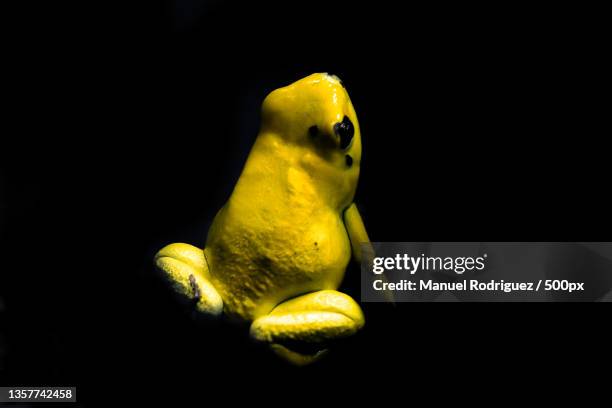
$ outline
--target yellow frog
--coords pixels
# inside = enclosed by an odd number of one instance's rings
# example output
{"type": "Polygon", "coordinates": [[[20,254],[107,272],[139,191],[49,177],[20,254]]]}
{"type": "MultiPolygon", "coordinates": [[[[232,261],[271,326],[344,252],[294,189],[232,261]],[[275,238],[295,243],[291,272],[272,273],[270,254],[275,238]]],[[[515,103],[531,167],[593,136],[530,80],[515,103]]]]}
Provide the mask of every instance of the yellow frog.
{"type": "Polygon", "coordinates": [[[204,249],[181,243],[168,245],[157,253],[154,261],[180,296],[193,302],[198,312],[212,316],[226,315],[250,323],[250,337],[257,341],[268,343],[277,354],[295,364],[302,365],[318,360],[331,341],[354,334],[364,325],[364,316],[358,304],[349,296],[337,291],[352,253],[357,262],[361,260],[361,244],[370,242],[361,218],[353,201],[359,177],[362,145],[357,117],[348,94],[338,77],[324,73],[316,73],[270,93],[263,102],[261,128],[241,175],[228,201],[217,214],[209,231],[204,249]],[[301,345],[307,345],[307,353],[301,345]]]}

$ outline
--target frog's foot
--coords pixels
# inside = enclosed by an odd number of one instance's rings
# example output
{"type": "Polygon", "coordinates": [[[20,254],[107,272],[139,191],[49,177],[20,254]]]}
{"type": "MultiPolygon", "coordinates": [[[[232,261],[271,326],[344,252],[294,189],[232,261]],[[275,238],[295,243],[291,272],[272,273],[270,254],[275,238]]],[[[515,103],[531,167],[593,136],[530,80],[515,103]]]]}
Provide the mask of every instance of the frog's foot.
{"type": "Polygon", "coordinates": [[[278,343],[274,343],[270,345],[270,349],[277,355],[283,359],[294,365],[299,366],[304,366],[312,363],[317,361],[327,354],[328,349],[322,349],[310,352],[302,351],[298,352],[298,351],[293,350],[287,346],[278,343]]]}
{"type": "Polygon", "coordinates": [[[295,364],[302,365],[315,361],[322,356],[325,351],[325,344],[335,340],[347,337],[357,332],[364,324],[364,316],[358,304],[349,296],[340,292],[332,290],[323,290],[304,295],[285,301],[273,309],[271,313],[255,320],[251,326],[250,333],[252,338],[258,341],[270,343],[273,350],[282,357],[295,364]]]}
{"type": "Polygon", "coordinates": [[[156,254],[155,261],[157,267],[169,281],[179,298],[195,305],[197,311],[212,316],[219,316],[223,309],[223,302],[221,297],[210,281],[207,261],[203,250],[187,244],[175,243],[165,247],[156,254]]]}

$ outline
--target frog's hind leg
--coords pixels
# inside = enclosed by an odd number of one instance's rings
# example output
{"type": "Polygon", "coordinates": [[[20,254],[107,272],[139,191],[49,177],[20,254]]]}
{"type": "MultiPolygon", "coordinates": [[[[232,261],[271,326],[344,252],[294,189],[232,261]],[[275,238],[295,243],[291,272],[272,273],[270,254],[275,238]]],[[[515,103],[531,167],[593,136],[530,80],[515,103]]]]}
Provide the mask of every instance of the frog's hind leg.
{"type": "Polygon", "coordinates": [[[203,250],[188,244],[176,243],[165,247],[158,252],[155,257],[155,264],[172,286],[181,299],[194,304],[197,311],[215,317],[220,315],[223,310],[223,302],[221,297],[210,281],[208,264],[203,250]]]}
{"type": "Polygon", "coordinates": [[[303,365],[316,360],[325,352],[325,345],[331,341],[347,337],[357,332],[364,324],[364,316],[358,304],[349,296],[340,292],[332,290],[322,290],[293,298],[282,303],[273,309],[271,313],[255,320],[251,326],[250,333],[255,340],[268,343],[277,354],[294,364],[303,365]],[[294,346],[300,344],[309,346],[311,352],[298,351],[294,346]]]}

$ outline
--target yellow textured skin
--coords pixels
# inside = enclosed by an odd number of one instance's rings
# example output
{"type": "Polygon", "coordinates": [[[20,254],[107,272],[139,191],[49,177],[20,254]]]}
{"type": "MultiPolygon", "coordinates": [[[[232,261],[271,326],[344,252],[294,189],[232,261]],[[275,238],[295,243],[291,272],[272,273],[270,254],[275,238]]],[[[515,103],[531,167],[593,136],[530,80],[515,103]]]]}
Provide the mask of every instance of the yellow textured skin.
{"type": "Polygon", "coordinates": [[[348,296],[337,291],[352,253],[360,261],[362,243],[370,243],[365,228],[353,200],[359,175],[361,156],[361,138],[357,117],[347,92],[338,78],[327,74],[313,74],[286,87],[275,90],[265,98],[262,108],[262,126],[239,179],[227,203],[217,214],[209,231],[204,250],[185,244],[171,244],[156,254],[156,263],[180,296],[194,303],[197,310],[211,316],[225,315],[252,323],[250,333],[253,339],[269,344],[278,355],[295,364],[302,365],[319,359],[330,341],[352,335],[364,325],[363,313],[357,303],[348,296]],[[314,346],[314,351],[306,353],[292,349],[299,342],[314,346]]]}

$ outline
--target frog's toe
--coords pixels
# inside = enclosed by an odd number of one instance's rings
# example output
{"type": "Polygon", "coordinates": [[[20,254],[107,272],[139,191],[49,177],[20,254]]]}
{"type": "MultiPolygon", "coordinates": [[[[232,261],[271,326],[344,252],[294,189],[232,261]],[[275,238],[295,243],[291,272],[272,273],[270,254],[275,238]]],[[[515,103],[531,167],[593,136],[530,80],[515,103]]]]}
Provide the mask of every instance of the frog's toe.
{"type": "Polygon", "coordinates": [[[156,262],[161,259],[171,258],[181,262],[208,276],[208,267],[203,250],[191,245],[183,243],[173,243],[162,248],[155,256],[156,262]]]}
{"type": "Polygon", "coordinates": [[[160,250],[155,257],[155,264],[169,282],[181,300],[194,304],[198,311],[211,316],[219,316],[223,309],[223,300],[208,278],[208,267],[203,250],[187,244],[178,243],[169,245],[160,250]]]}

